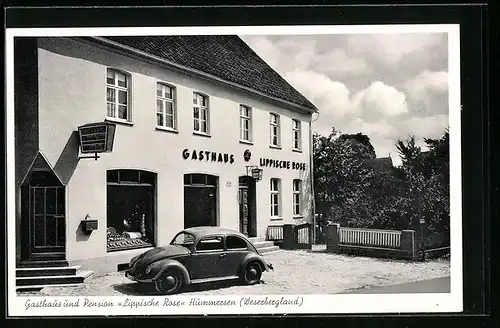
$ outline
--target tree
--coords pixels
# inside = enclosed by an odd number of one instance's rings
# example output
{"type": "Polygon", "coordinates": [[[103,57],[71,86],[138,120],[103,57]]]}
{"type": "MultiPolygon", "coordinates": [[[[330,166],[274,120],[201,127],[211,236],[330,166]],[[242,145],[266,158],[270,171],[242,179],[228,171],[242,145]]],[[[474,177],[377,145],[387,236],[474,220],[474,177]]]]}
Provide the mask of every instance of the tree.
{"type": "Polygon", "coordinates": [[[409,200],[407,212],[409,225],[414,228],[419,227],[419,219],[425,219],[427,228],[431,231],[444,231],[449,229],[450,204],[449,193],[449,133],[447,129],[441,138],[437,139],[423,138],[429,150],[423,153],[421,148],[416,145],[413,135],[403,141],[399,140],[396,145],[401,156],[402,164],[403,180],[405,184],[402,197],[409,200]]]}
{"type": "Polygon", "coordinates": [[[375,158],[376,156],[375,150],[372,144],[371,143],[370,139],[367,135],[360,133],[356,133],[358,134],[342,134],[339,138],[346,140],[351,140],[355,141],[364,146],[367,147],[367,150],[370,155],[371,158],[375,158]]]}
{"type": "Polygon", "coordinates": [[[368,228],[393,229],[414,229],[418,231],[420,219],[424,218],[427,222],[426,227],[430,232],[449,230],[449,135],[447,129],[440,139],[423,138],[428,150],[424,152],[417,143],[414,136],[410,136],[404,140],[398,140],[396,145],[403,164],[398,168],[393,167],[389,170],[379,170],[376,165],[366,165],[375,159],[375,152],[368,136],[361,134],[342,134],[333,128],[328,136],[314,134],[313,145],[315,194],[317,210],[344,226],[368,228]]]}
{"type": "Polygon", "coordinates": [[[316,205],[319,212],[332,216],[338,222],[358,225],[367,220],[370,205],[367,190],[369,186],[372,172],[365,164],[366,160],[374,158],[375,152],[367,136],[360,134],[351,135],[341,134],[333,128],[329,136],[314,135],[313,149],[316,198],[316,205]]]}
{"type": "Polygon", "coordinates": [[[415,136],[411,135],[404,140],[398,140],[395,145],[399,155],[402,161],[402,165],[407,166],[414,165],[418,158],[421,153],[421,147],[416,144],[415,136]]]}

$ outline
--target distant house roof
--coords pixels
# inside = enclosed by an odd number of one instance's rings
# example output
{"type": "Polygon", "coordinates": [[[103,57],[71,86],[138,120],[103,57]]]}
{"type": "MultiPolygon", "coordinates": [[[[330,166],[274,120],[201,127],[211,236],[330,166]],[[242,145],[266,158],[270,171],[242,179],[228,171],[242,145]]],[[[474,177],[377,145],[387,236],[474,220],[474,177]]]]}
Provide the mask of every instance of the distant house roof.
{"type": "Polygon", "coordinates": [[[203,72],[212,76],[237,85],[245,87],[269,97],[294,104],[304,110],[311,112],[317,111],[316,107],[274,70],[249,47],[242,39],[235,35],[188,35],[183,36],[108,36],[94,39],[111,41],[116,44],[128,47],[190,69],[203,72]]]}
{"type": "Polygon", "coordinates": [[[365,161],[367,165],[372,168],[376,171],[382,172],[386,172],[390,170],[393,166],[393,163],[391,157],[385,157],[381,158],[376,158],[365,161]]]}

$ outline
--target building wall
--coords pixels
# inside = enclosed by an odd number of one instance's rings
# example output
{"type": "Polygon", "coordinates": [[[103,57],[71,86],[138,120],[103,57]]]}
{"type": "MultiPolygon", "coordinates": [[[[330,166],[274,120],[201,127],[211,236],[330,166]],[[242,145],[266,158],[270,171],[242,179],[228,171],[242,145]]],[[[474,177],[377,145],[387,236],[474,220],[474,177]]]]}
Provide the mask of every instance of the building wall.
{"type": "Polygon", "coordinates": [[[294,219],[292,213],[292,179],[302,179],[305,192],[309,189],[309,116],[272,105],[255,96],[206,80],[102,49],[86,43],[62,38],[39,38],[39,127],[40,149],[52,166],[73,168],[57,174],[67,177],[67,259],[72,261],[106,256],[106,170],[130,168],[157,172],[157,225],[156,244],[168,244],[174,234],[184,227],[183,189],[183,173],[205,173],[219,176],[218,201],[219,225],[239,230],[238,177],[246,174],[246,165],[259,165],[260,157],[307,163],[306,171],[263,167],[263,180],[256,183],[258,236],[264,236],[270,220],[269,178],[282,178],[282,220],[273,223],[292,223],[311,219],[310,198],[304,193],[304,218],[294,219]],[[86,159],[64,165],[60,162],[77,161],[73,135],[79,125],[106,120],[106,67],[114,67],[130,73],[132,77],[132,125],[117,124],[113,152],[101,154],[99,160],[86,159]],[[156,129],[156,82],[166,82],[176,87],[178,118],[178,134],[156,129]],[[192,91],[199,91],[209,96],[211,138],[192,134],[192,91]],[[253,114],[253,145],[239,143],[239,104],[251,105],[253,114]],[[184,159],[182,153],[184,149],[213,151],[234,154],[234,164],[184,159]],[[269,112],[281,114],[281,129],[282,149],[270,149],[269,144],[269,112]],[[292,117],[302,121],[302,152],[292,152],[292,117]],[[79,223],[87,214],[92,218],[99,220],[99,229],[88,236],[81,234],[79,223]],[[244,162],[243,153],[247,148],[253,153],[250,162],[244,162]]]}
{"type": "MultiPolygon", "coordinates": [[[[38,80],[37,57],[37,42],[35,38],[15,38],[14,44],[15,50],[14,68],[15,92],[15,114],[14,118],[15,132],[15,152],[16,214],[17,218],[22,218],[21,190],[20,186],[24,178],[35,158],[39,150],[38,123],[38,80]]],[[[16,260],[21,260],[21,238],[16,238],[16,260]]],[[[22,234],[21,219],[16,219],[16,230],[18,236],[22,234]]]]}

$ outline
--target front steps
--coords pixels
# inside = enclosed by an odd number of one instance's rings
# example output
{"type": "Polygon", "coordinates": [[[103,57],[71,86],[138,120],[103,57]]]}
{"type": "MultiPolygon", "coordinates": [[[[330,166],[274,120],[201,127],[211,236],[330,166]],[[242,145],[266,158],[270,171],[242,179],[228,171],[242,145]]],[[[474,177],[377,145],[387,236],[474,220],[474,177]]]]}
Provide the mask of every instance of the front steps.
{"type": "Polygon", "coordinates": [[[80,266],[69,266],[67,262],[57,261],[59,262],[29,262],[18,264],[16,268],[16,290],[21,291],[39,290],[48,286],[77,286],[83,284],[85,280],[91,276],[94,272],[80,270],[80,266]]]}
{"type": "Polygon", "coordinates": [[[275,252],[279,250],[279,246],[277,246],[271,241],[267,241],[262,237],[250,237],[249,239],[256,248],[261,254],[267,254],[265,253],[275,252]]]}

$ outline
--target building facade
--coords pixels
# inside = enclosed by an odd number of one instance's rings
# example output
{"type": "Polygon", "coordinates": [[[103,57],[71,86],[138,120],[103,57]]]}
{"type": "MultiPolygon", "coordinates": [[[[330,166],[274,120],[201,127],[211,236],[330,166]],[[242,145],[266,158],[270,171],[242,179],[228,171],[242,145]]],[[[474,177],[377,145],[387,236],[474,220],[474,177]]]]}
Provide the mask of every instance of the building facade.
{"type": "Polygon", "coordinates": [[[312,220],[313,208],[311,173],[311,116],[317,109],[260,59],[242,40],[235,36],[185,37],[60,38],[28,38],[15,40],[15,95],[17,212],[17,262],[63,260],[102,272],[116,271],[117,266],[149,247],[168,244],[176,233],[186,227],[205,225],[222,226],[238,230],[251,237],[265,236],[268,225],[297,224],[312,220]],[[82,136],[78,127],[103,121],[112,131],[113,149],[94,155],[83,154],[83,140],[92,146],[99,134],[82,136]]]}

